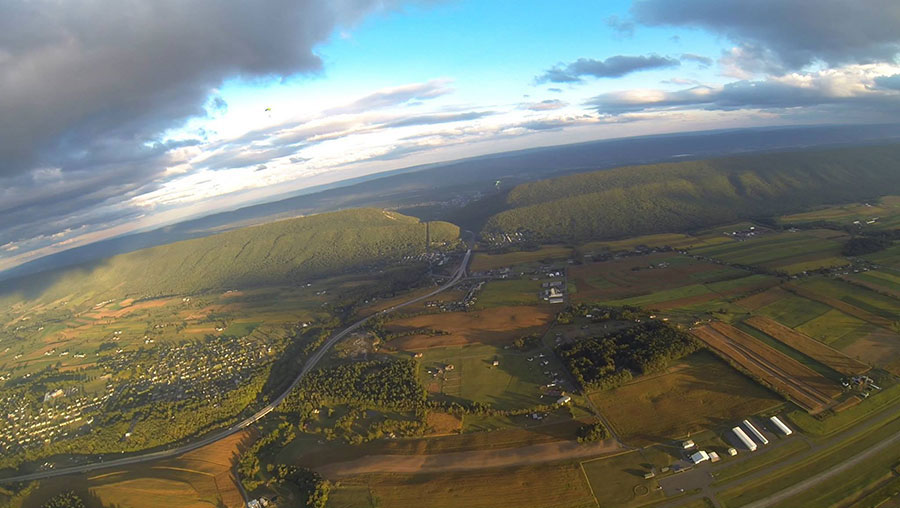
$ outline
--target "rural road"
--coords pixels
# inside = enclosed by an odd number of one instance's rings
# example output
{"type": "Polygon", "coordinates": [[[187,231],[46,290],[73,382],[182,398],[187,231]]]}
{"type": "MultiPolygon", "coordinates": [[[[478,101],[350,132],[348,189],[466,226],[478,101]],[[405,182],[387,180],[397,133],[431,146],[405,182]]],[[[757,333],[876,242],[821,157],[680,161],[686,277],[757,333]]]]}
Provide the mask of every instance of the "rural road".
{"type": "Polygon", "coordinates": [[[0,478],[0,484],[37,480],[141,463],[174,457],[210,444],[233,434],[252,425],[262,419],[284,401],[306,374],[310,372],[333,346],[348,335],[361,327],[373,317],[390,313],[399,309],[429,298],[452,287],[465,277],[468,263],[472,253],[472,248],[470,243],[461,263],[449,281],[428,294],[412,299],[361,319],[352,324],[330,338],[307,360],[302,369],[288,388],[274,400],[254,414],[226,429],[204,437],[191,443],[175,448],[101,462],[44,471],[12,477],[0,478]]]}

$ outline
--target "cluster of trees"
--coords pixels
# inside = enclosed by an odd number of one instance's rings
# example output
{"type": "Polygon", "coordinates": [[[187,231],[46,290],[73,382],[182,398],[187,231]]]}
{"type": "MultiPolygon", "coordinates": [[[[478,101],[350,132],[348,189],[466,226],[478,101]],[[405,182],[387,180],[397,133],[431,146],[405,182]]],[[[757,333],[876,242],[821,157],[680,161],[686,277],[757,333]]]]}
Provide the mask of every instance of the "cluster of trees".
{"type": "Polygon", "coordinates": [[[84,508],[85,506],[84,501],[78,495],[71,491],[67,491],[57,495],[48,500],[41,508],[84,508]]]}
{"type": "Polygon", "coordinates": [[[601,423],[594,423],[581,426],[576,433],[578,443],[586,443],[600,441],[609,437],[609,433],[605,426],[601,423]]]}
{"type": "Polygon", "coordinates": [[[585,317],[589,316],[594,322],[600,322],[613,320],[620,321],[635,321],[647,318],[648,314],[642,309],[637,307],[627,306],[616,307],[606,306],[590,305],[579,303],[580,304],[571,305],[557,314],[557,322],[560,324],[571,324],[575,317],[585,317]]]}
{"type": "MultiPolygon", "coordinates": [[[[71,293],[74,287],[80,292],[115,297],[133,296],[150,297],[178,294],[193,294],[207,290],[275,284],[300,283],[311,277],[319,277],[368,266],[375,266],[426,252],[426,225],[415,218],[381,210],[366,208],[327,213],[244,228],[206,237],[178,242],[115,256],[91,267],[78,266],[8,281],[0,285],[0,301],[5,301],[4,296],[17,296],[22,288],[41,288],[44,299],[56,299],[71,293]]],[[[459,241],[459,227],[445,222],[430,222],[430,240],[434,246],[453,246],[459,241]]]]}
{"type": "Polygon", "coordinates": [[[842,255],[847,256],[860,256],[877,252],[885,249],[891,246],[893,242],[891,238],[884,236],[874,237],[870,236],[852,238],[842,246],[842,255]]]}
{"type": "Polygon", "coordinates": [[[698,349],[699,345],[691,336],[659,320],[642,323],[606,336],[584,340],[576,343],[563,345],[557,348],[557,352],[583,390],[606,389],[621,385],[631,379],[634,373],[642,374],[660,371],[666,367],[669,361],[680,358],[698,349]]]}
{"type": "Polygon", "coordinates": [[[298,489],[302,499],[303,506],[310,508],[323,508],[327,505],[328,496],[332,487],[331,483],[327,480],[323,479],[319,474],[306,468],[302,468],[292,465],[286,465],[280,464],[273,469],[273,479],[277,482],[284,484],[289,484],[298,489]]]}
{"type": "Polygon", "coordinates": [[[628,167],[568,176],[519,185],[510,192],[507,199],[509,209],[490,218],[483,231],[488,234],[523,232],[528,238],[546,242],[562,240],[575,241],[652,233],[682,231],[742,219],[801,210],[816,205],[860,200],[884,194],[885,190],[900,186],[900,173],[895,171],[900,149],[899,145],[891,145],[740,156],[698,161],[628,167]]]}
{"type": "Polygon", "coordinates": [[[303,408],[314,408],[324,403],[346,403],[361,407],[384,408],[396,410],[414,410],[424,407],[426,396],[425,389],[418,380],[416,363],[409,359],[378,359],[366,361],[346,363],[313,371],[305,377],[284,403],[285,411],[303,412],[303,408]]]}

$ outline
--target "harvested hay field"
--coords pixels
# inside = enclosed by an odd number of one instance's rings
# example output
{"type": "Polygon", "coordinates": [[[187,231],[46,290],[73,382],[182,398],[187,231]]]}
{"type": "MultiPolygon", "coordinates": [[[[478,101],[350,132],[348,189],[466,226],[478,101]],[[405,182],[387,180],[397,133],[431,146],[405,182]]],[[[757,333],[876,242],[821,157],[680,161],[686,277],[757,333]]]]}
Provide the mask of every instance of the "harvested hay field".
{"type": "Polygon", "coordinates": [[[791,284],[787,284],[785,289],[805,298],[819,302],[832,307],[852,316],[889,330],[891,329],[892,321],[888,319],[843,301],[839,299],[823,295],[818,292],[802,287],[791,284]]]}
{"type": "Polygon", "coordinates": [[[745,309],[752,311],[764,307],[777,301],[783,298],[789,294],[779,287],[774,287],[765,291],[751,295],[736,301],[735,304],[745,309]]]}
{"type": "Polygon", "coordinates": [[[375,474],[359,476],[341,480],[338,488],[332,491],[327,504],[335,508],[368,508],[377,506],[399,508],[595,508],[597,503],[577,462],[560,464],[433,474],[375,474]]]}
{"type": "Polygon", "coordinates": [[[842,348],[846,354],[884,369],[896,375],[900,375],[900,336],[894,332],[878,329],[874,330],[846,347],[842,348]]]}
{"type": "Polygon", "coordinates": [[[455,415],[447,413],[430,411],[426,417],[427,434],[432,435],[444,435],[456,433],[462,429],[462,419],[455,415]]]}
{"type": "Polygon", "coordinates": [[[745,320],[745,323],[838,372],[844,375],[851,376],[867,372],[871,367],[850,357],[845,354],[810,337],[763,316],[753,316],[745,320]]]}
{"type": "Polygon", "coordinates": [[[662,442],[715,426],[724,421],[742,418],[782,404],[781,398],[736,370],[708,351],[699,351],[675,363],[664,373],[642,377],[618,388],[592,393],[590,398],[618,434],[630,444],[641,445],[654,442],[662,442]]]}
{"type": "Polygon", "coordinates": [[[537,250],[513,252],[504,254],[489,254],[481,252],[475,253],[470,267],[470,271],[475,272],[483,271],[548,260],[553,260],[568,259],[572,254],[572,249],[568,247],[556,245],[546,245],[537,250]]]}
{"type": "Polygon", "coordinates": [[[419,334],[392,340],[388,346],[401,350],[412,350],[462,345],[475,343],[488,344],[506,343],[522,336],[539,333],[555,318],[552,309],[544,307],[520,306],[492,308],[474,312],[462,312],[431,314],[399,319],[389,322],[386,326],[387,331],[395,333],[422,330],[439,330],[446,335],[426,336],[429,334],[419,334]]]}
{"type": "Polygon", "coordinates": [[[799,405],[811,413],[818,413],[830,406],[834,399],[840,392],[839,386],[818,373],[780,352],[773,349],[750,335],[724,323],[714,322],[709,325],[694,329],[692,333],[711,347],[781,393],[786,394],[799,405]]]}

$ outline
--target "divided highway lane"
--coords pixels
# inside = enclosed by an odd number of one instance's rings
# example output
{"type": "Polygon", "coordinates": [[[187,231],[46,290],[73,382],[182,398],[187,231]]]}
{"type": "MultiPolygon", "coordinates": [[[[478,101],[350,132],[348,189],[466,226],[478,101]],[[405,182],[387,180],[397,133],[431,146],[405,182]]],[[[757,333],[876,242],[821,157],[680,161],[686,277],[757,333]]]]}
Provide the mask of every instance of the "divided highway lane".
{"type": "Polygon", "coordinates": [[[268,405],[249,417],[222,431],[209,435],[191,443],[172,449],[159,451],[102,462],[38,472],[14,477],[0,478],[0,484],[36,480],[122,466],[174,457],[205,446],[229,436],[256,423],[280,405],[300,382],[305,375],[309,373],[333,346],[348,335],[361,327],[373,317],[390,313],[399,309],[429,298],[452,287],[465,277],[472,251],[470,246],[467,250],[460,265],[448,282],[427,294],[407,301],[366,317],[352,324],[330,338],[308,359],[303,368],[288,388],[268,405]]]}

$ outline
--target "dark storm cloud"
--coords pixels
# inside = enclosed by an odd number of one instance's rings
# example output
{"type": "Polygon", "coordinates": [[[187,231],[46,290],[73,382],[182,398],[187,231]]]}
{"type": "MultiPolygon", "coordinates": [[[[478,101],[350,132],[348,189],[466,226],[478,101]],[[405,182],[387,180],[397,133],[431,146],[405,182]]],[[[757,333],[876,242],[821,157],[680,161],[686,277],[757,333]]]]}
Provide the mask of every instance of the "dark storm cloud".
{"type": "Polygon", "coordinates": [[[89,159],[91,154],[78,149],[100,137],[135,147],[189,116],[202,115],[209,92],[227,77],[281,76],[320,69],[320,61],[311,48],[328,36],[337,24],[353,22],[381,1],[353,0],[326,2],[311,0],[277,0],[250,3],[240,0],[175,0],[106,2],[37,0],[28,2],[4,2],[0,8],[0,112],[0,175],[14,175],[38,165],[66,166],[74,156],[89,159]]]}
{"type": "Polygon", "coordinates": [[[621,77],[634,72],[653,69],[675,67],[681,65],[678,59],[655,55],[633,56],[619,55],[600,60],[581,58],[564,66],[560,65],[550,69],[536,79],[538,83],[550,82],[555,83],[568,83],[581,82],[583,77],[587,76],[599,78],[610,78],[621,77]]]}
{"type": "Polygon", "coordinates": [[[639,23],[652,26],[672,26],[697,27],[726,36],[734,42],[749,48],[758,48],[760,53],[770,52],[785,69],[798,69],[819,59],[833,65],[853,63],[888,62],[895,61],[900,48],[900,3],[896,0],[867,0],[861,1],[839,0],[681,0],[676,2],[668,0],[635,0],[631,12],[639,23]]]}

